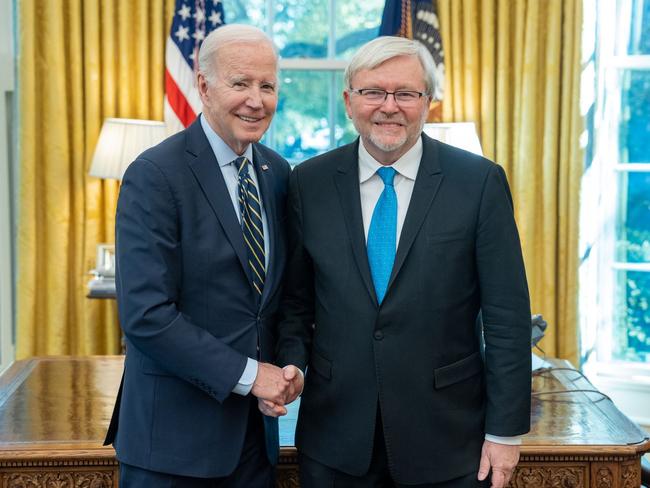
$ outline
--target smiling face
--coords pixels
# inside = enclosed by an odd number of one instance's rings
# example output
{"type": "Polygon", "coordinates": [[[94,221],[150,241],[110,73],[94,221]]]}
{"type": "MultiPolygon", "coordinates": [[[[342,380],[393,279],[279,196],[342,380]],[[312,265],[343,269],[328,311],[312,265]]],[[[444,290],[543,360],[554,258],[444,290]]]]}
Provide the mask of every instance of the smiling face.
{"type": "MultiPolygon", "coordinates": [[[[389,95],[381,105],[368,105],[360,94],[344,91],[346,110],[360,135],[366,149],[377,161],[385,165],[392,164],[410,149],[420,136],[428,113],[430,97],[422,96],[414,106],[402,107],[397,104],[393,96],[389,95]]],[[[351,80],[351,88],[358,89],[376,88],[391,92],[402,90],[426,92],[423,69],[417,57],[413,56],[397,56],[386,61],[374,68],[357,71],[351,80]]]]}
{"type": "Polygon", "coordinates": [[[215,53],[216,72],[211,84],[201,72],[197,77],[199,93],[203,104],[203,114],[212,128],[234,152],[241,156],[250,143],[259,141],[268,128],[276,109],[278,99],[277,90],[277,60],[272,47],[268,43],[232,42],[221,46],[215,53]]]}

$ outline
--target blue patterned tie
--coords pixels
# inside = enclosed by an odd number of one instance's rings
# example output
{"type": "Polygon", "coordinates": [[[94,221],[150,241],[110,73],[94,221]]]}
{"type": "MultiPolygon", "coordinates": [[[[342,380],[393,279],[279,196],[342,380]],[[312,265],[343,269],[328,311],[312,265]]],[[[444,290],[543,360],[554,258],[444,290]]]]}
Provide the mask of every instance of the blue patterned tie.
{"type": "Polygon", "coordinates": [[[382,167],[377,172],[384,182],[384,189],[378,200],[373,213],[368,234],[367,249],[370,268],[377,297],[378,303],[382,302],[385,295],[392,270],[396,251],[397,205],[397,199],[393,184],[393,180],[396,172],[392,167],[382,167]]]}
{"type": "Polygon", "coordinates": [[[252,179],[249,172],[249,160],[245,157],[239,157],[234,162],[238,171],[238,193],[242,227],[244,239],[247,247],[249,260],[249,265],[252,271],[253,285],[259,296],[261,297],[265,279],[265,264],[264,235],[261,214],[261,207],[258,192],[252,179]]]}

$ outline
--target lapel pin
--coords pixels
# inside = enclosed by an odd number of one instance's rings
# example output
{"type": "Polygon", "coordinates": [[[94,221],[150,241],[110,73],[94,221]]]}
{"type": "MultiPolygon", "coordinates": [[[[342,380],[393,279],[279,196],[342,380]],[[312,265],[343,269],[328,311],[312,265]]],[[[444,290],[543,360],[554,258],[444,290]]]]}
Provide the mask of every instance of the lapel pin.
{"type": "Polygon", "coordinates": [[[261,168],[263,171],[267,171],[269,169],[268,165],[264,164],[263,165],[262,163],[261,168]]]}

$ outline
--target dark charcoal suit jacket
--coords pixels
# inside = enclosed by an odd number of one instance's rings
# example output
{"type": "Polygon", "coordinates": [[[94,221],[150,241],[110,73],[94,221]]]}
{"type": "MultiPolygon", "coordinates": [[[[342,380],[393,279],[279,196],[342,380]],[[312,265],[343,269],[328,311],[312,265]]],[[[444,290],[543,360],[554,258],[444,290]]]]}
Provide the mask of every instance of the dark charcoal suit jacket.
{"type": "Polygon", "coordinates": [[[530,310],[527,284],[509,190],[503,169],[486,159],[423,136],[423,154],[384,302],[378,306],[368,264],[360,201],[358,166],[358,141],[307,161],[292,171],[289,188],[289,250],[282,321],[279,326],[278,364],[308,367],[295,440],[300,451],[319,462],[352,475],[364,474],[369,465],[379,404],[392,476],[404,484],[433,483],[476,472],[485,432],[506,437],[529,431],[530,407],[530,310]],[[486,349],[484,362],[481,357],[476,322],[478,311],[482,311],[486,349]]]}
{"type": "MultiPolygon", "coordinates": [[[[271,254],[261,304],[254,294],[242,231],[215,156],[198,120],[193,125],[142,154],[126,171],[119,196],[116,224],[117,291],[120,322],[126,339],[126,356],[123,383],[106,441],[113,442],[119,461],[151,470],[195,477],[216,477],[228,475],[237,465],[243,444],[251,399],[230,393],[243,372],[248,356],[272,362],[282,273],[286,260],[286,193],[290,169],[285,159],[261,145],[253,144],[254,162],[268,223],[271,254]]],[[[277,460],[278,446],[277,420],[265,418],[267,446],[272,463],[277,460]]]]}

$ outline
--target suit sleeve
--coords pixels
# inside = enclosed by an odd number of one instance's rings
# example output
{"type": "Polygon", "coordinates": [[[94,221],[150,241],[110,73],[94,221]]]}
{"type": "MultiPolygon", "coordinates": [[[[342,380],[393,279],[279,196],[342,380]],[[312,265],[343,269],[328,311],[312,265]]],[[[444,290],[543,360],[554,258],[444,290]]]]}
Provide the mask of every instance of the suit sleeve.
{"type": "Polygon", "coordinates": [[[314,277],[312,261],[304,245],[303,236],[303,221],[299,182],[299,169],[294,169],[290,177],[289,184],[288,211],[288,260],[285,276],[284,292],[280,310],[280,320],[278,326],[278,342],[276,350],[276,362],[281,366],[294,364],[304,371],[308,363],[313,331],[314,315],[314,277]]]}
{"type": "Polygon", "coordinates": [[[491,165],[484,184],[479,211],[476,240],[476,258],[480,291],[485,343],[487,402],[485,430],[490,434],[498,436],[514,436],[528,432],[530,427],[531,357],[531,318],[528,288],[519,238],[515,222],[510,192],[505,174],[500,166],[491,165]]]}
{"type": "Polygon", "coordinates": [[[168,180],[158,166],[149,160],[139,159],[130,165],[124,177],[118,201],[116,223],[117,298],[121,325],[128,342],[167,371],[195,385],[219,401],[223,401],[229,395],[244,371],[247,358],[192,322],[189,317],[179,311],[178,304],[182,270],[179,210],[168,180]]]}

